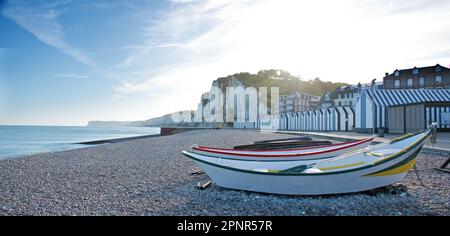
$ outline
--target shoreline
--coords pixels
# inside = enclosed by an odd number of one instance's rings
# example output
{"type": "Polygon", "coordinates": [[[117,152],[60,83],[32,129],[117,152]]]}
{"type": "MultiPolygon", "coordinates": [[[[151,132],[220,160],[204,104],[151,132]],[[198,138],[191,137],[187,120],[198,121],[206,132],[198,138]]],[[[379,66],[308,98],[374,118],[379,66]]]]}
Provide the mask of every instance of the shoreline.
{"type": "MultiPolygon", "coordinates": [[[[44,151],[26,154],[15,154],[7,156],[0,156],[0,161],[19,159],[36,155],[49,154],[62,152],[76,150],[93,147],[104,144],[111,144],[129,141],[150,138],[154,138],[168,135],[172,135],[184,132],[199,130],[207,130],[211,128],[174,127],[149,127],[152,128],[159,128],[161,133],[157,134],[143,135],[127,137],[119,138],[103,139],[87,141],[71,143],[61,143],[67,145],[86,145],[59,150],[44,151]],[[162,131],[166,129],[168,131],[162,131]]],[[[73,127],[71,126],[58,126],[61,127],[73,127]]],[[[82,127],[80,126],[72,126],[75,127],[82,127]]]]}
{"type": "Polygon", "coordinates": [[[110,144],[142,139],[160,137],[162,134],[152,134],[148,135],[142,135],[127,137],[119,138],[103,139],[71,143],[48,143],[54,145],[75,145],[67,148],[60,149],[56,149],[47,151],[40,151],[32,153],[24,154],[15,154],[3,156],[0,156],[0,161],[19,159],[36,155],[49,154],[62,152],[76,150],[93,147],[104,144],[110,144]]]}
{"type": "Polygon", "coordinates": [[[107,139],[88,141],[84,142],[72,143],[73,144],[90,145],[109,144],[134,140],[148,138],[159,137],[162,135],[158,134],[155,134],[151,135],[145,135],[128,137],[120,138],[107,139]]]}

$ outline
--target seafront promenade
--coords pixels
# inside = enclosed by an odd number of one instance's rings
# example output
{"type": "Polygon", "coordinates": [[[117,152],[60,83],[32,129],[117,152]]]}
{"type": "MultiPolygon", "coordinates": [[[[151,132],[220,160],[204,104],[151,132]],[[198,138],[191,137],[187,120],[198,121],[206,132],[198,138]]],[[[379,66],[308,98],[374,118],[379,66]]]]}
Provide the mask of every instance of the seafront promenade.
{"type": "Polygon", "coordinates": [[[424,185],[419,182],[415,174],[412,170],[401,183],[387,187],[360,193],[325,196],[289,196],[255,193],[225,189],[213,184],[204,190],[197,190],[196,182],[210,180],[206,174],[194,175],[190,173],[200,170],[194,162],[184,157],[180,152],[189,149],[192,144],[223,147],[245,144],[260,140],[291,137],[287,134],[269,133],[230,129],[201,129],[164,136],[138,139],[61,152],[34,155],[22,158],[0,161],[0,215],[450,215],[450,174],[433,170],[444,161],[445,157],[419,154],[417,168],[424,185]]]}

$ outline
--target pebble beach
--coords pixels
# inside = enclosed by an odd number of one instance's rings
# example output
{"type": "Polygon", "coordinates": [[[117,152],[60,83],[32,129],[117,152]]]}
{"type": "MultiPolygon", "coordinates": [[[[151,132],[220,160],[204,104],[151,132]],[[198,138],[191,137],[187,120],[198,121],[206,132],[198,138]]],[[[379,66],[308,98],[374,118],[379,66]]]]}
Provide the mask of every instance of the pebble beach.
{"type": "Polygon", "coordinates": [[[423,182],[419,181],[414,171],[410,171],[403,182],[382,188],[359,193],[323,196],[288,196],[256,193],[225,189],[213,184],[204,190],[196,189],[197,182],[210,180],[207,175],[192,175],[191,173],[200,170],[195,163],[181,154],[181,150],[189,150],[192,144],[199,144],[208,146],[227,147],[268,139],[293,137],[289,135],[230,129],[231,130],[197,130],[179,133],[174,135],[138,139],[60,152],[38,154],[21,158],[0,161],[0,215],[179,215],[183,216],[202,215],[270,215],[394,215],[450,215],[450,174],[433,169],[445,162],[445,157],[420,154],[417,161],[418,173],[423,182]]]}

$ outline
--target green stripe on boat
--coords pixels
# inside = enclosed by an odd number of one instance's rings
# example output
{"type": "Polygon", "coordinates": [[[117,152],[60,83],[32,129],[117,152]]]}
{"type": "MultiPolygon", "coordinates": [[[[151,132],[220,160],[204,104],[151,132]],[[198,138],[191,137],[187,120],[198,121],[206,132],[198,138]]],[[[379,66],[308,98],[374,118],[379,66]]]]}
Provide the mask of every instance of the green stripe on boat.
{"type": "MultiPolygon", "coordinates": [[[[418,133],[414,134],[412,133],[408,133],[406,134],[401,136],[393,139],[389,141],[389,144],[392,144],[405,139],[418,134],[418,133]]],[[[422,132],[418,132],[420,133],[422,132]]]]}

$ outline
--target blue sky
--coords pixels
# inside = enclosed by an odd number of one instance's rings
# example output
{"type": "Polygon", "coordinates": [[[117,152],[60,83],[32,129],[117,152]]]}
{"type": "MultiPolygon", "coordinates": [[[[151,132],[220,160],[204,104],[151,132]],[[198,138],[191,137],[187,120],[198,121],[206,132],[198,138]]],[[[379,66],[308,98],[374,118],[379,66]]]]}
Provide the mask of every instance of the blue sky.
{"type": "Polygon", "coordinates": [[[74,0],[46,1],[17,0],[2,2],[0,20],[0,124],[38,124],[83,125],[89,120],[141,120],[179,110],[195,109],[201,93],[209,89],[212,79],[241,71],[256,72],[261,69],[280,68],[306,79],[319,77],[325,80],[351,83],[368,82],[375,77],[381,80],[384,73],[399,68],[440,64],[448,66],[450,62],[450,2],[441,0],[381,1],[365,0],[361,1],[241,0],[144,0],[102,1],[74,0]]]}

